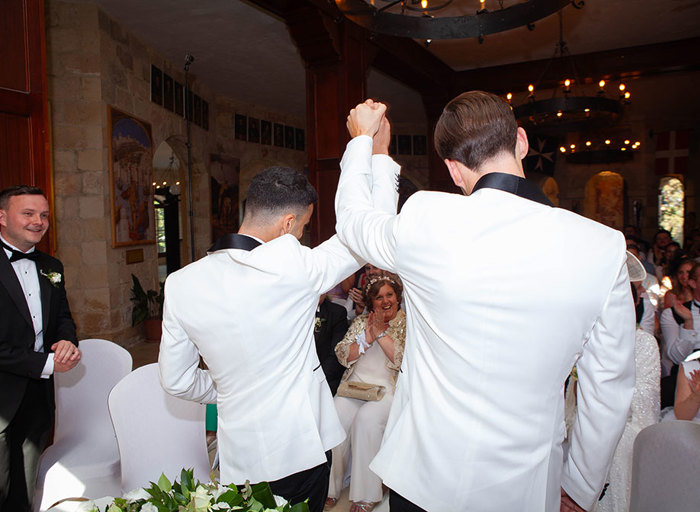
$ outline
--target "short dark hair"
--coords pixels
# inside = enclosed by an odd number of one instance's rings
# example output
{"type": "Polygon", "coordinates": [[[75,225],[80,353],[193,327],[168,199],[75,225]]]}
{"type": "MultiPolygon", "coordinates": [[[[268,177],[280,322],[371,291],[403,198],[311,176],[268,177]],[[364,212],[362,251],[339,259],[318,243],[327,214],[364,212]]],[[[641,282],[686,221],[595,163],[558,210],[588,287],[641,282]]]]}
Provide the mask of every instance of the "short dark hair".
{"type": "Polygon", "coordinates": [[[306,177],[301,173],[291,168],[275,166],[267,168],[255,175],[250,184],[246,201],[246,215],[254,216],[263,213],[275,213],[292,210],[299,211],[303,210],[318,200],[318,195],[306,177]]]}
{"type": "Polygon", "coordinates": [[[367,309],[373,312],[373,302],[380,290],[385,285],[389,285],[394,291],[397,297],[398,304],[400,305],[402,301],[402,293],[403,289],[401,281],[397,278],[395,279],[387,275],[384,275],[380,277],[372,278],[365,287],[363,294],[363,300],[367,309]]]}
{"type": "Polygon", "coordinates": [[[446,105],[437,123],[434,134],[434,145],[441,159],[447,159],[460,162],[471,170],[477,171],[488,160],[503,152],[514,154],[517,140],[517,124],[510,106],[501,98],[493,94],[481,91],[470,91],[457,96],[446,105]]]}
{"type": "Polygon", "coordinates": [[[26,185],[15,185],[6,188],[0,192],[0,209],[6,210],[8,206],[10,198],[14,196],[25,195],[44,195],[43,191],[40,188],[26,185]]]}

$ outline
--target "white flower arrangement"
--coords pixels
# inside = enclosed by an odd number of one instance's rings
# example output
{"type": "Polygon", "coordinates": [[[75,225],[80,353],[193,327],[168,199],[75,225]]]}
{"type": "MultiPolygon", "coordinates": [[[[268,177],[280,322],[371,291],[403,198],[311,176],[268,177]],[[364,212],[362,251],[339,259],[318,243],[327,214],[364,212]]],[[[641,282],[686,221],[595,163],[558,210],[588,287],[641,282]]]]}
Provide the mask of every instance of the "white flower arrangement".
{"type": "Polygon", "coordinates": [[[56,287],[61,283],[62,279],[62,274],[58,272],[46,272],[42,270],[40,270],[40,274],[48,279],[53,286],[56,287]]]}
{"type": "Polygon", "coordinates": [[[291,505],[282,498],[273,495],[267,481],[250,486],[248,481],[240,491],[234,484],[226,485],[219,484],[212,476],[212,483],[204,484],[194,480],[192,469],[188,470],[183,469],[180,476],[180,482],[170,482],[163,473],[157,483],[151,482],[151,487],[133,490],[120,498],[109,499],[109,503],[100,506],[93,501],[82,503],[80,512],[215,512],[219,511],[254,512],[309,512],[307,501],[291,505]]]}

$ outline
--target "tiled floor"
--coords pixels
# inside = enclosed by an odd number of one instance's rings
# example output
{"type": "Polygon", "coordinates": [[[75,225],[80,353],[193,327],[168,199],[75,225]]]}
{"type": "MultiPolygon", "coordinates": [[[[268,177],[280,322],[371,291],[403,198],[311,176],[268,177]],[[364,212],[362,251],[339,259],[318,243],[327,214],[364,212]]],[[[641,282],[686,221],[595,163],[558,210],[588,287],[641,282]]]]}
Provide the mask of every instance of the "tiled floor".
{"type": "MultiPolygon", "coordinates": [[[[151,363],[157,362],[158,358],[159,343],[143,342],[127,348],[132,356],[134,369],[151,363]]],[[[332,512],[348,512],[350,507],[348,497],[349,489],[344,489],[336,506],[331,509],[332,512]]],[[[384,502],[375,508],[375,512],[388,512],[388,497],[384,502]]]]}

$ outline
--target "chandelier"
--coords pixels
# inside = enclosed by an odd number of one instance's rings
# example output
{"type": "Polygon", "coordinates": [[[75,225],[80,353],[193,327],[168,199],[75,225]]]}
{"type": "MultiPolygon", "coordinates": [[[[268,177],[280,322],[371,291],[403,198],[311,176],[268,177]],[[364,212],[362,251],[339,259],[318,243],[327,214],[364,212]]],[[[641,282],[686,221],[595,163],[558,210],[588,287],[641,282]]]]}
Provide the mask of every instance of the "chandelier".
{"type": "Polygon", "coordinates": [[[335,0],[335,4],[346,18],[374,33],[417,39],[425,39],[428,44],[433,39],[479,38],[481,42],[484,36],[509,30],[522,26],[532,29],[535,22],[558,11],[570,3],[578,7],[584,3],[579,0],[487,0],[471,0],[335,0]],[[449,15],[464,11],[463,7],[470,4],[474,5],[474,15],[449,15]],[[496,9],[490,9],[490,5],[498,5],[496,9]],[[440,17],[438,13],[447,13],[440,17]]]}
{"type": "Polygon", "coordinates": [[[514,106],[513,94],[509,92],[505,97],[512,107],[516,118],[524,128],[544,133],[560,133],[598,128],[614,124],[623,115],[623,106],[631,102],[631,94],[624,83],[610,84],[608,80],[600,79],[595,87],[593,80],[584,81],[579,76],[572,57],[563,38],[563,16],[559,11],[559,39],[553,56],[546,66],[537,82],[530,84],[523,103],[514,106]],[[536,97],[539,84],[546,78],[550,65],[558,59],[567,66],[569,75],[558,79],[559,86],[551,90],[551,94],[548,98],[536,97]],[[610,89],[616,91],[611,94],[610,89]]]}

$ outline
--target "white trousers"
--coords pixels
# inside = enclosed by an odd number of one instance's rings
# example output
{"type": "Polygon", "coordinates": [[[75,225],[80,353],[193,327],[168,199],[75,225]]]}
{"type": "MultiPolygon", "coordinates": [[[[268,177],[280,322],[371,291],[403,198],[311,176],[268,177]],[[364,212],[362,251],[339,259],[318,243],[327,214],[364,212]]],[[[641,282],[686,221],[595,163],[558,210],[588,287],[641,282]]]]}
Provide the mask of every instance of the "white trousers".
{"type": "Polygon", "coordinates": [[[379,450],[388,417],[393,399],[393,394],[388,393],[379,401],[366,401],[336,396],[334,401],[340,421],[347,435],[346,440],[332,450],[332,463],[328,497],[338,498],[342,489],[350,452],[352,453],[350,490],[349,497],[350,501],[359,502],[380,502],[383,496],[381,479],[369,469],[369,465],[379,450]]]}

